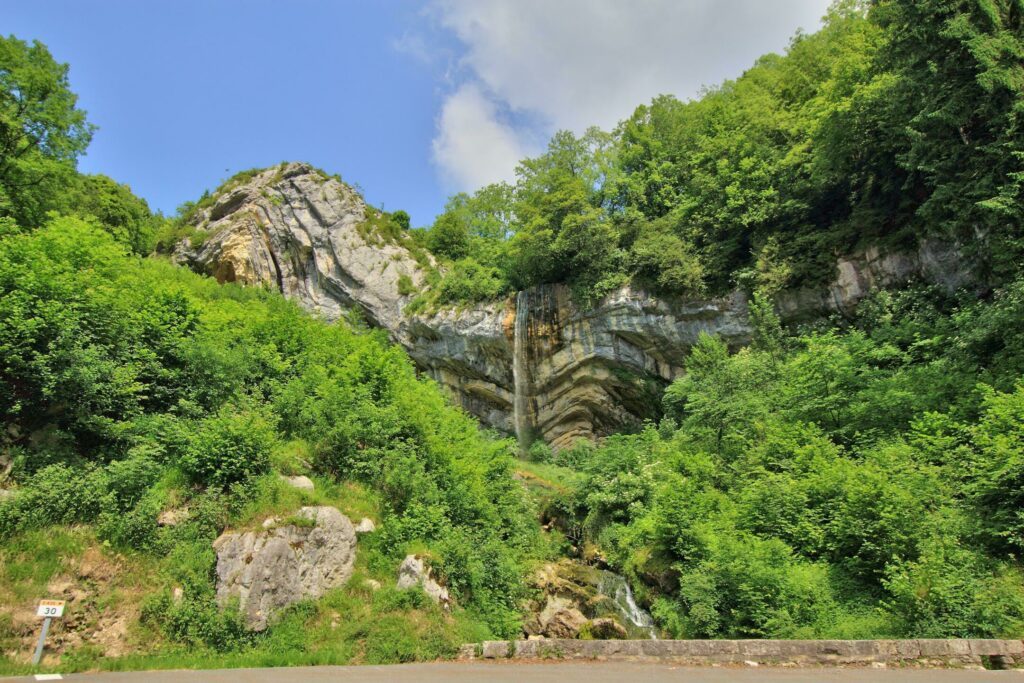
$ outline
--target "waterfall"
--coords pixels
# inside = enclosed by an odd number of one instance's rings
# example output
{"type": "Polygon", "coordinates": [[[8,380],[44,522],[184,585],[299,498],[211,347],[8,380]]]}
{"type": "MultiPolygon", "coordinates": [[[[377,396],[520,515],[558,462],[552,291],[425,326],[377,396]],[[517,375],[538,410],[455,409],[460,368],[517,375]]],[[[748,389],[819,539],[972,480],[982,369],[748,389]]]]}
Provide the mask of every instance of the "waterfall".
{"type": "Polygon", "coordinates": [[[638,631],[643,633],[652,639],[657,639],[655,624],[651,615],[637,605],[632,590],[625,578],[614,573],[604,571],[601,575],[598,587],[600,593],[611,599],[621,616],[638,631]]]}
{"type": "Polygon", "coordinates": [[[526,358],[528,339],[529,304],[527,290],[519,291],[516,298],[513,349],[513,380],[514,388],[513,411],[515,433],[521,451],[525,451],[528,446],[529,431],[528,408],[528,395],[527,390],[528,384],[526,358]]]}

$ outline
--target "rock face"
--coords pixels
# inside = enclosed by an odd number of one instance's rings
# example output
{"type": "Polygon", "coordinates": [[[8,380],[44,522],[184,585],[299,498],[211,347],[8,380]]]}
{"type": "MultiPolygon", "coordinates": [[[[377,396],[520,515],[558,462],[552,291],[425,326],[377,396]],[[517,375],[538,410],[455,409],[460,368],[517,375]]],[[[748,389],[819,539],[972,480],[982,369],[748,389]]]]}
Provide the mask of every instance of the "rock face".
{"type": "Polygon", "coordinates": [[[559,561],[541,566],[532,577],[531,583],[540,594],[523,605],[530,615],[524,623],[524,632],[527,636],[536,635],[552,638],[567,638],[584,637],[601,638],[650,639],[658,637],[651,615],[637,605],[624,577],[564,557],[559,561]]]}
{"type": "Polygon", "coordinates": [[[373,533],[376,529],[376,524],[370,518],[362,518],[359,523],[354,527],[357,534],[373,533]]]}
{"type": "MultiPolygon", "coordinates": [[[[175,260],[223,281],[269,284],[332,321],[348,307],[357,307],[372,324],[386,329],[393,340],[403,345],[419,367],[451,392],[460,405],[487,425],[518,435],[522,444],[540,436],[558,450],[578,440],[607,434],[656,415],[660,390],[683,372],[687,355],[702,331],[719,336],[735,349],[750,340],[746,295],[740,292],[709,299],[666,299],[626,286],[589,308],[576,304],[564,286],[541,286],[501,301],[414,315],[402,313],[410,294],[423,287],[430,258],[414,252],[406,239],[389,237],[374,226],[376,213],[350,187],[301,163],[271,168],[219,194],[212,206],[198,213],[194,223],[205,239],[198,248],[184,240],[175,253],[175,260]]],[[[786,320],[809,318],[831,311],[847,312],[873,288],[921,278],[951,290],[970,282],[969,270],[955,245],[925,240],[916,251],[887,253],[871,249],[838,260],[835,280],[829,287],[782,292],[775,303],[786,320]]]]}
{"type": "Polygon", "coordinates": [[[587,628],[591,637],[598,640],[628,639],[628,634],[624,626],[614,619],[605,617],[592,620],[587,624],[587,628]]]}
{"type": "Polygon", "coordinates": [[[334,507],[303,507],[296,516],[313,524],[275,526],[266,530],[223,534],[214,543],[217,559],[217,600],[221,607],[237,597],[248,628],[260,631],[267,627],[269,618],[277,611],[302,599],[319,597],[325,592],[346,582],[352,574],[356,551],[356,536],[351,522],[334,507]]]}
{"type": "Polygon", "coordinates": [[[571,639],[577,637],[584,625],[588,623],[587,617],[569,600],[563,597],[551,596],[538,617],[541,634],[547,637],[571,639]]]}
{"type": "Polygon", "coordinates": [[[400,329],[400,337],[417,363],[461,400],[462,406],[488,424],[528,439],[540,436],[557,449],[579,439],[609,433],[649,416],[663,386],[682,374],[685,359],[702,332],[717,335],[734,348],[747,343],[750,334],[745,298],[740,292],[725,298],[696,301],[667,301],[627,287],[613,293],[590,309],[578,306],[565,286],[552,285],[527,290],[513,301],[410,318],[400,329]]]}
{"type": "Polygon", "coordinates": [[[876,247],[870,247],[861,252],[841,258],[837,261],[836,278],[826,289],[799,289],[782,292],[776,299],[776,305],[782,317],[791,320],[805,319],[824,312],[832,311],[847,313],[874,289],[897,286],[917,278],[939,286],[948,292],[976,285],[977,281],[957,245],[929,238],[920,242],[916,250],[883,253],[876,247]]]}
{"type": "Polygon", "coordinates": [[[272,285],[307,308],[333,321],[352,305],[361,310],[372,324],[389,329],[397,329],[402,302],[408,298],[399,294],[399,278],[407,276],[413,288],[421,287],[425,274],[408,250],[373,226],[378,211],[368,206],[350,186],[323,174],[307,164],[293,163],[269,168],[245,182],[220,193],[212,206],[198,213],[193,220],[199,234],[205,238],[197,248],[190,239],[180,243],[173,256],[175,261],[215,277],[219,281],[272,285]]]}
{"type": "Polygon", "coordinates": [[[401,564],[398,571],[397,589],[404,590],[419,585],[432,600],[443,605],[447,605],[451,602],[449,593],[446,587],[440,585],[433,577],[431,571],[420,557],[413,555],[408,555],[401,564]]]}

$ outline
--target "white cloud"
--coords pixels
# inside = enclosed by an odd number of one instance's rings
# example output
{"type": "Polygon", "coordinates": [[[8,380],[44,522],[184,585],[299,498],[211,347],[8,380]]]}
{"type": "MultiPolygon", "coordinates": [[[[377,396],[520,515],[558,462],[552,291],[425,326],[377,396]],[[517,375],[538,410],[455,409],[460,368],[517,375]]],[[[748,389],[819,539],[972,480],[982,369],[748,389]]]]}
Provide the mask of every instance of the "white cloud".
{"type": "Polygon", "coordinates": [[[504,180],[511,180],[516,163],[522,158],[533,151],[513,128],[500,120],[498,106],[475,84],[467,82],[446,98],[439,117],[437,135],[433,141],[433,155],[448,184],[459,190],[472,190],[487,184],[504,180]]]}
{"type": "Polygon", "coordinates": [[[658,94],[669,93],[685,99],[697,95],[702,87],[738,76],[763,53],[783,50],[798,27],[814,31],[831,0],[513,0],[436,0],[433,13],[442,27],[452,32],[466,49],[460,60],[462,84],[445,102],[435,143],[435,158],[443,172],[460,183],[460,189],[474,188],[478,178],[509,177],[515,164],[507,155],[531,135],[546,135],[562,127],[578,132],[593,124],[607,129],[658,94]],[[501,110],[528,116],[546,130],[500,123],[495,114],[501,110]],[[500,150],[483,149],[470,144],[484,132],[493,137],[498,130],[503,144],[500,150]],[[459,113],[474,119],[476,130],[463,131],[454,117],[459,113]],[[462,158],[480,153],[481,159],[462,158]]]}

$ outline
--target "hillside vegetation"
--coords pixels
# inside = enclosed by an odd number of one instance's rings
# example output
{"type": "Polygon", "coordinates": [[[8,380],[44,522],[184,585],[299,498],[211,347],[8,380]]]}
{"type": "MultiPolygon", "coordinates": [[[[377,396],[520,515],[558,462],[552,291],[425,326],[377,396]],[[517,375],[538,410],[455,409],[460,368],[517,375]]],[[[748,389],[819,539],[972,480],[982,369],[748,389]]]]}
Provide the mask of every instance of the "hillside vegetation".
{"type": "Polygon", "coordinates": [[[68,639],[64,663],[71,668],[409,661],[451,656],[460,642],[519,635],[530,570],[561,552],[624,572],[664,633],[676,637],[871,637],[1020,636],[1024,628],[1024,385],[1024,282],[1020,273],[1024,205],[1024,5],[1020,0],[882,0],[835,3],[821,32],[796,36],[785,55],[765,55],[745,74],[688,102],[660,96],[609,132],[557,133],[543,156],[521,162],[516,183],[454,196],[430,231],[410,231],[404,212],[377,215],[380,237],[428,247],[443,263],[416,306],[472,303],[542,283],[567,282],[584,301],[631,280],[664,295],[704,295],[739,286],[752,295],[753,344],[736,353],[705,335],[663,398],[664,419],[639,431],[555,453],[538,441],[517,465],[512,440],[484,431],[417,373],[405,353],[353,317],[328,326],[270,290],[224,285],[173,266],[162,256],[180,239],[200,238],[187,219],[209,196],[166,219],[109,177],[78,174],[74,164],[93,134],[61,65],[40,44],[0,37],[0,545],[0,672],[24,671],[25,613],[42,594],[73,580],[93,588],[75,604],[77,624],[118,635],[125,659],[102,658],[100,645],[68,639]],[[237,608],[215,605],[213,538],[312,503],[378,521],[378,532],[360,539],[356,574],[345,587],[291,607],[262,635],[245,630],[237,608]],[[957,243],[976,268],[977,289],[952,295],[922,286],[872,295],[853,316],[786,330],[770,304],[780,289],[830,280],[836,256],[860,245],[904,248],[930,236],[957,243]],[[412,551],[427,556],[454,596],[454,610],[446,613],[419,591],[394,591],[395,568],[412,551]],[[277,475],[310,474],[317,490],[301,493],[277,475]]]}
{"type": "Polygon", "coordinates": [[[543,283],[570,282],[581,297],[598,297],[629,280],[661,293],[697,296],[736,286],[777,288],[830,281],[837,256],[863,245],[905,247],[926,236],[961,242],[995,278],[1011,277],[1022,254],[1019,229],[1024,212],[1024,99],[1024,13],[1018,0],[932,0],[859,2],[842,0],[833,5],[820,32],[796,35],[785,55],[766,55],[744,74],[686,103],[666,94],[641,107],[609,133],[594,128],[579,137],[565,130],[553,136],[544,155],[521,161],[514,184],[498,184],[452,198],[425,238],[433,250],[450,261],[450,271],[432,296],[441,303],[482,300],[543,283]]]}
{"type": "Polygon", "coordinates": [[[211,541],[226,527],[244,527],[303,502],[275,474],[320,473],[329,502],[351,509],[349,484],[373,503],[366,511],[383,523],[372,539],[367,569],[392,586],[398,561],[410,550],[429,553],[461,605],[490,633],[508,635],[517,631],[524,559],[537,544],[537,529],[520,490],[511,479],[511,442],[482,434],[471,419],[450,407],[436,387],[417,378],[407,357],[381,335],[344,323],[327,326],[273,292],[221,285],[161,261],[135,257],[102,230],[79,218],[56,218],[39,230],[0,239],[0,374],[5,390],[0,401],[13,477],[20,485],[0,507],[0,541],[5,545],[34,530],[59,525],[90,525],[103,546],[151,558],[153,589],[167,591],[142,608],[150,626],[172,640],[228,650],[248,642],[236,618],[214,607],[211,541]],[[158,514],[167,508],[187,511],[187,522],[173,526],[158,526],[158,514]],[[171,586],[184,587],[184,600],[170,602],[171,586]]]}
{"type": "Polygon", "coordinates": [[[474,421],[451,406],[436,386],[417,377],[406,354],[355,318],[329,326],[273,291],[219,285],[149,254],[160,237],[181,230],[192,204],[175,220],[155,215],[129,189],[101,176],[78,175],[73,165],[91,133],[68,87],[65,66],[54,63],[45,47],[11,38],[0,40],[5,148],[0,181],[0,482],[0,671],[22,671],[26,643],[36,628],[31,609],[38,597],[80,588],[66,623],[57,627],[69,667],[324,662],[390,662],[451,656],[462,642],[518,633],[526,570],[543,549],[534,513],[512,474],[512,441],[482,432],[474,421]],[[265,519],[315,504],[332,505],[352,516],[376,519],[379,531],[361,540],[355,577],[320,601],[295,605],[266,634],[249,633],[235,608],[219,609],[214,600],[214,539],[226,529],[257,529],[265,519]],[[418,591],[399,593],[394,588],[398,563],[410,551],[427,557],[452,594],[456,609],[449,615],[418,591]],[[106,648],[84,641],[82,633],[112,638],[114,651],[133,656],[118,663],[100,658],[106,648]],[[316,492],[298,492],[277,475],[312,474],[316,492]],[[384,587],[371,591],[368,578],[384,587]]]}
{"type": "Polygon", "coordinates": [[[545,513],[581,545],[633,578],[662,626],[675,637],[743,637],[810,638],[1019,636],[1024,628],[1024,572],[1019,559],[1024,540],[1020,511],[1024,464],[1024,344],[1017,322],[1024,318],[1024,282],[1018,280],[985,303],[949,300],[927,289],[878,294],[861,306],[855,327],[828,324],[785,336],[768,307],[761,307],[755,344],[731,356],[721,342],[705,335],[688,358],[687,375],[670,386],[664,396],[665,420],[634,435],[612,436],[597,448],[585,445],[555,455],[536,445],[530,455],[574,470],[568,490],[544,501],[545,513]]]}

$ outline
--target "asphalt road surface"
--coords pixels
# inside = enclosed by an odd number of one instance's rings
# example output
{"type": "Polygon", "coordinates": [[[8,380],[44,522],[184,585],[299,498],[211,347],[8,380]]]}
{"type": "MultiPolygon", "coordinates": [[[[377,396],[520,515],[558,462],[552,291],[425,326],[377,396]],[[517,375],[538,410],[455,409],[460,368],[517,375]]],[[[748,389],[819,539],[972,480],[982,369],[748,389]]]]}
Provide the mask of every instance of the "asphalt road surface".
{"type": "MultiPolygon", "coordinates": [[[[761,667],[754,668],[710,667],[696,668],[659,664],[607,662],[546,662],[542,663],[440,663],[380,666],[330,667],[308,667],[203,671],[163,671],[77,674],[64,676],[63,680],[84,683],[127,683],[135,681],[150,683],[463,683],[483,681],[490,683],[775,683],[805,683],[820,682],[857,683],[963,683],[1017,681],[1024,683],[1024,671],[994,671],[929,669],[809,668],[802,669],[761,667]]],[[[1,679],[5,683],[16,681],[57,680],[53,678],[27,676],[1,679]]]]}

